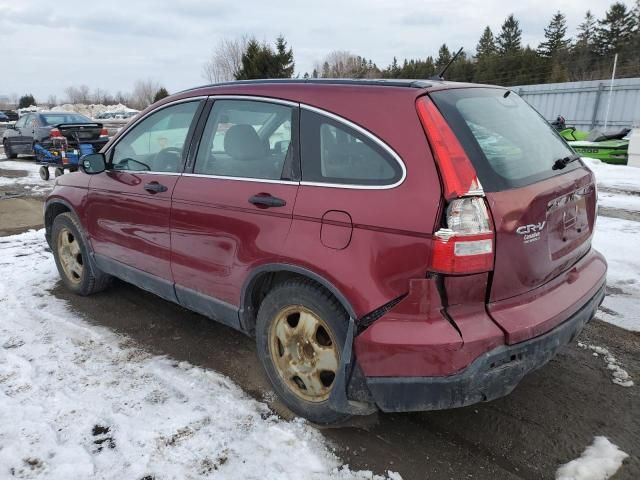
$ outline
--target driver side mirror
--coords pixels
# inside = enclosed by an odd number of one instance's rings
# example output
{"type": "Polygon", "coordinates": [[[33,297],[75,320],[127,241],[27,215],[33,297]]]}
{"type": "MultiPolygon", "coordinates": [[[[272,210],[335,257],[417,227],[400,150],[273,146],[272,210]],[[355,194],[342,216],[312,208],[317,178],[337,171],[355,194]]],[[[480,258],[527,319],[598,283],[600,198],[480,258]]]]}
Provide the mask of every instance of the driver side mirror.
{"type": "Polygon", "coordinates": [[[80,164],[84,172],[91,175],[101,173],[106,170],[106,159],[104,153],[95,153],[91,154],[85,155],[80,159],[80,164]]]}

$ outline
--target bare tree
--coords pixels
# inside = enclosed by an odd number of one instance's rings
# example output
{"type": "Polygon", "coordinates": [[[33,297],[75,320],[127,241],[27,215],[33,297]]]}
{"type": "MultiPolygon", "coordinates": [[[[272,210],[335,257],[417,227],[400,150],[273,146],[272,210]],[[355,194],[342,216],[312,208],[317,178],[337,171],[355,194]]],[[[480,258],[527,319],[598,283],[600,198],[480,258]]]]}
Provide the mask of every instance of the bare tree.
{"type": "Polygon", "coordinates": [[[203,66],[202,75],[205,79],[212,83],[217,83],[234,80],[242,66],[242,58],[249,40],[248,36],[245,35],[241,37],[233,40],[227,39],[221,39],[218,44],[214,49],[210,58],[203,66]]]}
{"type": "Polygon", "coordinates": [[[322,77],[329,78],[343,78],[354,77],[360,68],[360,61],[359,57],[347,51],[340,50],[336,50],[329,53],[321,63],[316,63],[315,68],[320,73],[322,77]]]}
{"type": "Polygon", "coordinates": [[[138,109],[143,109],[152,104],[156,93],[162,86],[156,81],[149,79],[147,80],[139,80],[134,84],[134,88],[130,99],[133,106],[138,109]]]}
{"type": "Polygon", "coordinates": [[[129,94],[118,91],[113,98],[113,103],[118,104],[129,105],[131,102],[131,98],[129,94]]]}
{"type": "Polygon", "coordinates": [[[67,97],[67,101],[72,104],[87,104],[90,102],[89,87],[86,85],[81,85],[78,87],[72,86],[65,88],[65,93],[67,97]]]}
{"type": "Polygon", "coordinates": [[[50,108],[57,105],[58,104],[56,95],[52,95],[54,94],[48,96],[47,103],[50,108]]]}

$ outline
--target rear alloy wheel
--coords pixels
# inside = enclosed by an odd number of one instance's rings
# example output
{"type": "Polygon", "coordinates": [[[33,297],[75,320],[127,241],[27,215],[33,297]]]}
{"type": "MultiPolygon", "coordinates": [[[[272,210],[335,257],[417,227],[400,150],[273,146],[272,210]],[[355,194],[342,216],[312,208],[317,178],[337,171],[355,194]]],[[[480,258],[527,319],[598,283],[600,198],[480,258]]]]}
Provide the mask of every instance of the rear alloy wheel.
{"type": "Polygon", "coordinates": [[[349,415],[331,410],[329,400],[340,367],[342,349],[346,340],[348,316],[340,304],[324,289],[315,283],[302,279],[287,281],[275,286],[267,295],[260,306],[256,327],[256,338],[259,357],[276,392],[291,411],[318,424],[332,424],[348,419],[349,415]]]}
{"type": "Polygon", "coordinates": [[[277,372],[293,393],[301,399],[311,402],[321,402],[327,400],[338,369],[340,356],[335,339],[326,323],[314,313],[302,305],[284,307],[277,315],[269,330],[270,338],[270,354],[275,364],[277,372]]]}

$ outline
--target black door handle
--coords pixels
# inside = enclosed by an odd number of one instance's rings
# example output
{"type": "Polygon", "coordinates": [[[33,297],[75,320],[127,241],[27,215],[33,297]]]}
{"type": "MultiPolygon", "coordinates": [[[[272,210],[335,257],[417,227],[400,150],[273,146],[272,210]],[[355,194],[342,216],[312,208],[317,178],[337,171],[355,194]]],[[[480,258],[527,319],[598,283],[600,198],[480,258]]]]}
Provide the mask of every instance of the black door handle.
{"type": "Polygon", "coordinates": [[[281,207],[286,205],[286,201],[282,199],[268,195],[255,195],[250,197],[248,201],[253,204],[257,206],[262,208],[277,207],[281,207]]]}
{"type": "Polygon", "coordinates": [[[164,192],[168,190],[167,187],[157,182],[152,182],[145,184],[144,189],[149,192],[151,193],[155,193],[164,192]]]}

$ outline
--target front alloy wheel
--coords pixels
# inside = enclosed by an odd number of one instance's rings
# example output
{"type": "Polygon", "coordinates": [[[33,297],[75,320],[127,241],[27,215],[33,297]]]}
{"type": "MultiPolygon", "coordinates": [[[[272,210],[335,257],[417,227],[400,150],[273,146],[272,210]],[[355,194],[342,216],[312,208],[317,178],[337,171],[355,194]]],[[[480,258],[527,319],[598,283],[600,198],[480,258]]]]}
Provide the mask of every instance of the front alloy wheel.
{"type": "Polygon", "coordinates": [[[65,275],[70,282],[74,284],[81,283],[84,266],[84,261],[78,240],[74,234],[67,228],[62,228],[59,232],[57,239],[57,251],[59,260],[65,275]]]}

